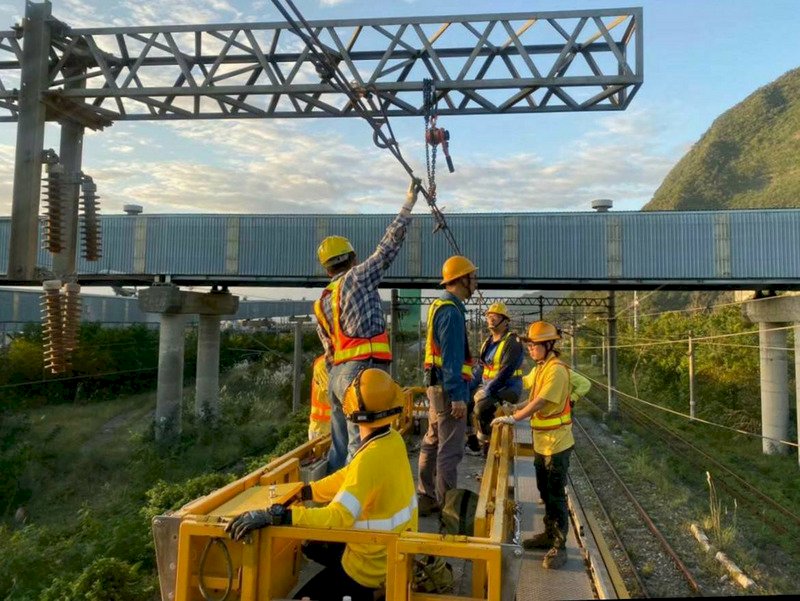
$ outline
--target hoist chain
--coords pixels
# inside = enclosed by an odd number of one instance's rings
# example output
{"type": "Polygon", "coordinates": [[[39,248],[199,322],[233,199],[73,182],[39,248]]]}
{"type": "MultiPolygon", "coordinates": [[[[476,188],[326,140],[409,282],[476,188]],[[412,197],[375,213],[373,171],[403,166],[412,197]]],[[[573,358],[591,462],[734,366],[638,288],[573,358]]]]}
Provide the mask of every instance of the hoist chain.
{"type": "MultiPolygon", "coordinates": [[[[377,147],[388,149],[406,171],[410,177],[415,178],[413,170],[403,157],[398,143],[393,134],[385,108],[377,91],[373,89],[354,90],[353,86],[349,83],[340,70],[335,56],[328,52],[315,32],[291,0],[284,0],[296,16],[297,22],[282,5],[280,0],[271,0],[293,30],[306,44],[313,55],[313,61],[318,72],[325,75],[323,79],[336,90],[347,96],[355,112],[367,121],[373,130],[373,140],[377,147]],[[377,97],[382,117],[378,120],[370,114],[364,104],[366,99],[374,113],[375,107],[370,96],[374,93],[377,97]],[[385,124],[389,135],[382,130],[385,124]]],[[[441,230],[456,254],[461,254],[458,244],[441,211],[436,205],[435,182],[429,167],[428,174],[429,184],[434,181],[433,194],[424,187],[420,187],[420,192],[426,199],[436,224],[433,233],[441,230]]],[[[434,144],[432,154],[433,162],[435,170],[436,148],[434,144]]],[[[426,132],[428,127],[428,120],[426,116],[426,132]]],[[[427,143],[426,145],[426,165],[427,163],[427,143]]],[[[424,102],[424,107],[428,106],[428,102],[424,102]]]]}

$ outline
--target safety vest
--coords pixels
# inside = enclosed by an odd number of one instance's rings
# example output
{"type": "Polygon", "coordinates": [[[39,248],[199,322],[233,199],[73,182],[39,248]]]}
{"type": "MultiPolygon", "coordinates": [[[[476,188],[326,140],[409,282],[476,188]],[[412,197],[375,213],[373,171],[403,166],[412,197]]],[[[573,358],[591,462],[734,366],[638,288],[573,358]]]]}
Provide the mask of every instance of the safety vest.
{"type": "Polygon", "coordinates": [[[327,388],[327,370],[325,366],[325,355],[319,357],[314,361],[312,370],[310,414],[310,420],[312,423],[326,423],[330,422],[331,416],[331,409],[328,397],[327,388]],[[324,378],[319,377],[324,375],[324,378]]]}
{"type": "MultiPolygon", "coordinates": [[[[442,299],[436,299],[431,304],[428,311],[424,366],[425,371],[429,371],[434,367],[442,368],[442,359],[440,346],[436,344],[434,334],[434,317],[437,310],[441,307],[448,304],[456,306],[453,301],[442,299]]],[[[461,373],[462,379],[469,381],[472,379],[472,366],[473,364],[469,349],[468,341],[465,327],[465,357],[462,364],[461,373]]]]}
{"type": "Polygon", "coordinates": [[[341,297],[341,285],[344,278],[339,278],[328,285],[314,305],[315,314],[319,322],[332,342],[334,349],[333,364],[338,365],[345,362],[366,360],[370,358],[388,362],[392,360],[392,356],[388,336],[385,330],[381,333],[371,338],[361,338],[351,337],[345,334],[341,325],[340,303],[341,297]],[[323,309],[322,302],[326,295],[330,295],[333,324],[329,324],[323,309]]]}
{"type": "MultiPolygon", "coordinates": [[[[561,411],[548,415],[544,415],[539,412],[534,413],[531,419],[531,425],[533,430],[554,430],[572,423],[570,397],[571,385],[568,385],[566,395],[563,401],[563,407],[561,411]]],[[[554,357],[553,357],[537,368],[533,386],[531,390],[531,399],[535,399],[541,387],[541,381],[552,361],[554,365],[560,365],[567,369],[569,376],[569,366],[565,363],[554,357]]]]}
{"type": "MultiPolygon", "coordinates": [[[[482,359],[492,339],[491,337],[487,338],[482,345],[480,356],[483,364],[483,380],[487,381],[496,377],[500,370],[502,356],[507,340],[512,336],[512,332],[508,332],[501,340],[495,350],[491,363],[486,362],[482,359]]],[[[523,373],[521,367],[513,372],[512,377],[522,377],[523,373]]]]}

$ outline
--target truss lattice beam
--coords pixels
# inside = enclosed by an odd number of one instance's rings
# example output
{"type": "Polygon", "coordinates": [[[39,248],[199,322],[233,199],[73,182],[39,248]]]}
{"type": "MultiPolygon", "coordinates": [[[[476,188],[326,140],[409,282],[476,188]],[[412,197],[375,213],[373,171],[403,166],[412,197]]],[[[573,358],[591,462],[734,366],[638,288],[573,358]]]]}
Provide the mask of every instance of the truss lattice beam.
{"type": "MultiPolygon", "coordinates": [[[[434,79],[442,115],[624,110],[642,83],[643,67],[640,8],[445,16],[439,17],[320,21],[310,22],[329,55],[355,87],[377,98],[375,116],[421,116],[423,79],[434,79]]],[[[239,23],[229,24],[71,29],[65,26],[54,28],[47,94],[87,105],[105,120],[127,120],[292,117],[300,118],[357,116],[340,93],[327,82],[301,38],[285,23],[239,23]]],[[[0,32],[0,121],[18,120],[21,43],[19,31],[0,32]]]]}

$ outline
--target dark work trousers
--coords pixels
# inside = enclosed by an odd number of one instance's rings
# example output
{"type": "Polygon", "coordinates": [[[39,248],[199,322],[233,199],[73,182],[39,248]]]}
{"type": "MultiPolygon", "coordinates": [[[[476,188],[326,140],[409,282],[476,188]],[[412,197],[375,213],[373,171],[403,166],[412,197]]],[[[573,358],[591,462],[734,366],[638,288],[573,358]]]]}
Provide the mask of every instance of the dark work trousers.
{"type": "Polygon", "coordinates": [[[497,408],[504,402],[513,404],[517,403],[519,399],[519,395],[512,390],[506,389],[502,389],[495,395],[486,397],[476,402],[474,410],[479,432],[484,435],[487,439],[491,437],[492,430],[491,423],[495,416],[497,408]]]}
{"type": "Polygon", "coordinates": [[[573,446],[563,451],[552,455],[543,455],[536,452],[534,459],[537,487],[545,506],[545,529],[555,536],[559,534],[558,546],[564,548],[569,528],[569,516],[566,489],[570,456],[573,446]]]}
{"type": "Polygon", "coordinates": [[[419,475],[418,492],[434,499],[442,506],[447,491],[458,487],[457,480],[458,467],[463,457],[466,431],[466,416],[456,420],[451,414],[451,402],[446,399],[441,386],[429,386],[426,391],[429,402],[428,429],[421,444],[418,468],[419,475]]]}
{"type": "Polygon", "coordinates": [[[309,541],[303,545],[303,552],[307,558],[323,565],[324,569],[315,576],[295,594],[294,599],[301,599],[306,596],[313,601],[338,601],[348,594],[354,601],[372,601],[383,598],[375,589],[363,586],[351,578],[344,570],[341,564],[341,560],[345,547],[344,543],[326,543],[314,541],[309,541]]]}

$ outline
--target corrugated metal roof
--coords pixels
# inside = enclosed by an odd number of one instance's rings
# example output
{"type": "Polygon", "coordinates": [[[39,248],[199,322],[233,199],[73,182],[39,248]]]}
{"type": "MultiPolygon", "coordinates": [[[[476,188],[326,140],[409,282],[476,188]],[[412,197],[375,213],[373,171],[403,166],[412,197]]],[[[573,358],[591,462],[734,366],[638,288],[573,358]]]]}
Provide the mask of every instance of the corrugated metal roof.
{"type": "MultiPolygon", "coordinates": [[[[699,212],[516,213],[467,214],[448,215],[448,222],[463,252],[477,264],[482,288],[503,288],[730,287],[750,288],[760,284],[785,288],[800,287],[800,245],[796,242],[800,226],[800,209],[699,212]]],[[[82,282],[101,283],[88,274],[120,274],[117,280],[146,282],[159,275],[170,275],[173,282],[185,284],[218,283],[234,285],[323,285],[327,279],[316,259],[316,247],[326,235],[337,234],[349,237],[362,260],[373,252],[392,215],[143,215],[103,217],[103,259],[95,264],[79,261],[82,282]]],[[[438,284],[441,264],[453,252],[442,234],[432,234],[433,221],[429,214],[418,214],[404,248],[386,274],[385,286],[428,287],[438,284]]],[[[7,265],[9,222],[0,219],[0,265],[7,265]]],[[[49,255],[40,253],[41,264],[50,265],[49,255]]]]}

